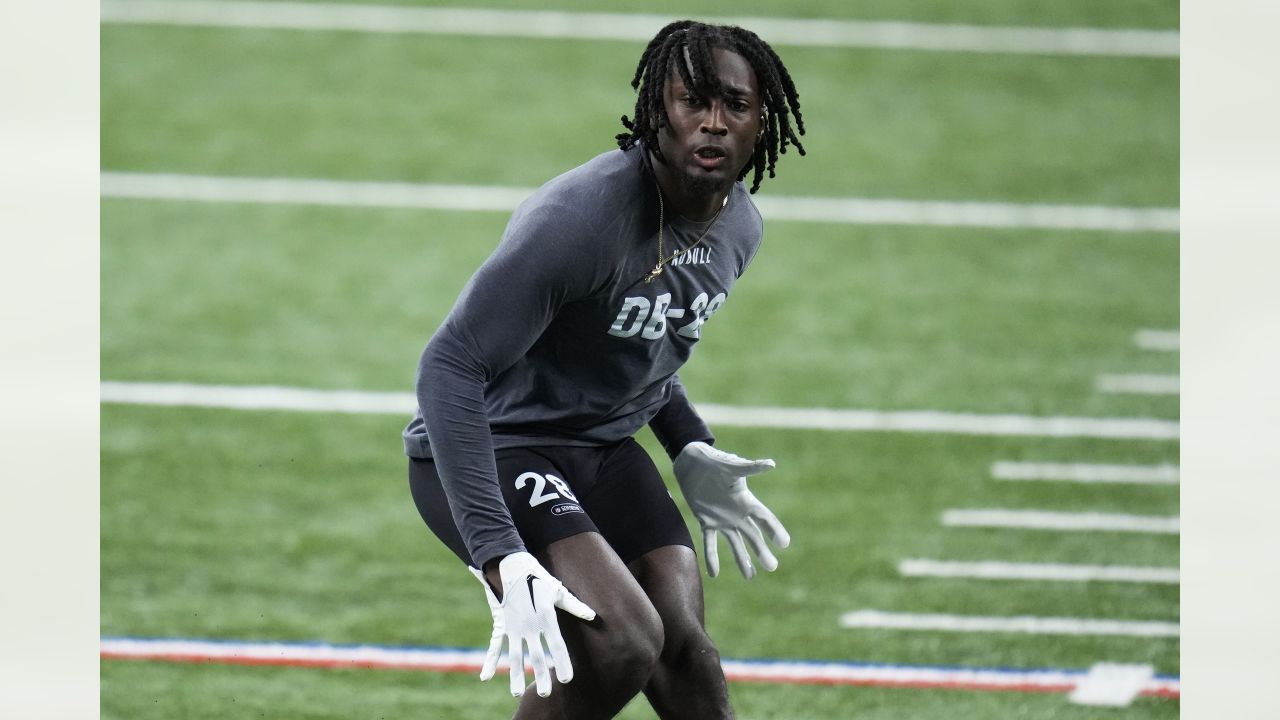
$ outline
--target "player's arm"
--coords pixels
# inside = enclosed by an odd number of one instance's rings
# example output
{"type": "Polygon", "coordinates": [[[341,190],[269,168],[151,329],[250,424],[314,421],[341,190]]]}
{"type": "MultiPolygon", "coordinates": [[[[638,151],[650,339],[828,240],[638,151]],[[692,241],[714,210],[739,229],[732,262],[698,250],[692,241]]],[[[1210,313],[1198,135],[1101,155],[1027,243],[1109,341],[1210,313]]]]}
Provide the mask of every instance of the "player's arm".
{"type": "Polygon", "coordinates": [[[672,376],[668,386],[669,400],[649,422],[649,426],[670,458],[674,460],[685,446],[694,441],[700,441],[714,445],[714,435],[699,415],[687,396],[686,392],[677,374],[672,376]]]}
{"type": "Polygon", "coordinates": [[[454,518],[473,561],[481,566],[508,554],[525,550],[500,494],[485,395],[488,384],[523,357],[550,324],[564,304],[588,293],[596,279],[577,257],[574,237],[581,235],[562,218],[573,213],[544,199],[528,202],[515,212],[497,249],[470,278],[447,317],[425,347],[417,369],[416,396],[431,450],[454,518]]]}
{"type": "Polygon", "coordinates": [[[482,568],[497,568],[497,582],[489,588],[497,608],[494,637],[481,679],[492,677],[504,641],[510,648],[512,693],[518,695],[524,691],[523,645],[527,640],[539,695],[550,693],[550,677],[541,644],[544,637],[562,683],[572,679],[572,670],[552,607],[560,607],[584,619],[594,618],[594,612],[575,598],[528,553],[502,500],[485,400],[486,384],[522,357],[555,316],[560,306],[592,281],[574,274],[556,239],[564,237],[564,225],[552,224],[556,209],[543,205],[534,205],[516,212],[497,250],[468,282],[447,318],[423,350],[417,373],[417,398],[433,456],[453,516],[473,561],[482,568]]]}

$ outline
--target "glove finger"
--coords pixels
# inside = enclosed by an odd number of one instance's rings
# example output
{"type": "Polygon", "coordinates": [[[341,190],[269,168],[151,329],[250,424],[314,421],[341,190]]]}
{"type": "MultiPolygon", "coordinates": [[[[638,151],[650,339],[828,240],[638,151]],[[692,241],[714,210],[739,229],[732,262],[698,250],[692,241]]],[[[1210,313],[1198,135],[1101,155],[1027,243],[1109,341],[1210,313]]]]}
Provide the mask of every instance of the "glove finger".
{"type": "Polygon", "coordinates": [[[492,678],[495,673],[506,637],[505,633],[497,628],[495,628],[480,674],[480,680],[486,681],[492,678]]]}
{"type": "Polygon", "coordinates": [[[521,637],[511,636],[508,647],[509,673],[509,685],[512,695],[518,697],[522,696],[525,688],[525,678],[523,648],[524,641],[521,637]]]}
{"type": "Polygon", "coordinates": [[[764,524],[766,530],[775,545],[780,548],[787,548],[790,543],[790,535],[774,513],[761,503],[757,502],[749,515],[764,524]]]}
{"type": "Polygon", "coordinates": [[[719,573],[718,547],[717,542],[716,531],[711,529],[704,529],[703,535],[705,560],[707,567],[709,577],[716,577],[719,573]]]}
{"type": "Polygon", "coordinates": [[[541,639],[537,634],[526,637],[530,660],[534,670],[536,691],[539,696],[546,697],[550,695],[551,689],[551,680],[541,639]]]}
{"type": "Polygon", "coordinates": [[[735,464],[734,466],[739,474],[745,476],[753,476],[767,471],[773,469],[776,465],[772,459],[764,459],[760,460],[743,460],[741,464],[735,464]]]}
{"type": "Polygon", "coordinates": [[[549,655],[549,666],[554,668],[556,678],[561,684],[570,682],[573,678],[574,673],[568,650],[562,636],[557,627],[554,631],[548,631],[545,637],[549,655]]]}
{"type": "Polygon", "coordinates": [[[731,529],[724,533],[736,560],[739,568],[745,578],[750,579],[754,577],[755,571],[740,533],[735,529],[731,529]]]}
{"type": "MultiPolygon", "coordinates": [[[[776,465],[772,459],[752,460],[705,445],[699,448],[695,447],[689,454],[690,464],[704,465],[709,464],[733,471],[737,474],[744,475],[752,475],[772,468],[776,465]]],[[[685,456],[683,452],[676,461],[679,465],[685,456]]],[[[679,476],[679,469],[678,465],[676,469],[679,476]]]]}
{"type": "Polygon", "coordinates": [[[733,454],[712,449],[708,457],[714,463],[739,475],[753,475],[766,471],[775,467],[775,462],[771,459],[751,460],[733,454]]]}
{"type": "Polygon", "coordinates": [[[580,600],[571,592],[562,586],[557,593],[554,605],[583,620],[590,621],[595,619],[596,613],[593,609],[580,600]]]}
{"type": "Polygon", "coordinates": [[[766,544],[759,528],[749,516],[742,528],[742,533],[764,569],[769,572],[775,571],[778,566],[778,561],[766,544]]]}

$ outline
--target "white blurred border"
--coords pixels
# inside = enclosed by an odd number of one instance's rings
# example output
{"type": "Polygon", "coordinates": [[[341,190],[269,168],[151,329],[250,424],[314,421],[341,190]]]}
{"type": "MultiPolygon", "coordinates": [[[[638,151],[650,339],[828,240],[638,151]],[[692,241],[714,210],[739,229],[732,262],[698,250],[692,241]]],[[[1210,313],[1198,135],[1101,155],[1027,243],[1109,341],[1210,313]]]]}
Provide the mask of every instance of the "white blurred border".
{"type": "Polygon", "coordinates": [[[1280,58],[1274,33],[1280,25],[1280,5],[1272,0],[1182,3],[1181,347],[1182,407],[1182,634],[1183,718],[1274,718],[1273,686],[1280,673],[1280,624],[1273,618],[1280,596],[1280,548],[1277,518],[1280,508],[1280,393],[1275,377],[1280,361],[1280,146],[1280,85],[1274,77],[1280,58]]]}
{"type": "MultiPolygon", "coordinates": [[[[87,0],[8,0],[0,5],[0,91],[0,338],[0,552],[5,585],[0,634],[0,716],[47,718],[95,717],[98,710],[98,108],[98,4],[87,0]]],[[[1280,506],[1280,394],[1274,369],[1280,365],[1280,155],[1280,83],[1275,82],[1280,5],[1269,0],[1195,1],[1182,4],[1182,469],[1184,718],[1250,718],[1267,716],[1274,705],[1264,696],[1280,672],[1280,625],[1271,620],[1280,592],[1280,540],[1275,515],[1280,506]]]]}
{"type": "Polygon", "coordinates": [[[6,0],[0,4],[0,168],[0,559],[0,718],[96,718],[99,706],[97,649],[99,582],[98,545],[99,511],[98,328],[99,322],[98,163],[99,36],[97,3],[81,0],[6,0]]]}

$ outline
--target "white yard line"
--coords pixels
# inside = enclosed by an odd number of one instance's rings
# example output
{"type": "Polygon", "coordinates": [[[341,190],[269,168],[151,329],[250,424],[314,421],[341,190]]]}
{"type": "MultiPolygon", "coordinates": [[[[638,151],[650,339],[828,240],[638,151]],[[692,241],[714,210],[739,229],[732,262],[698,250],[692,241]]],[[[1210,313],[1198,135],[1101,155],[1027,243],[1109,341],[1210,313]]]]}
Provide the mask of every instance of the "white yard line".
{"type": "Polygon", "coordinates": [[[1146,418],[1100,418],[979,414],[933,411],[896,411],[739,407],[699,404],[698,410],[708,422],[715,424],[761,427],[855,431],[888,431],[1006,436],[1083,437],[1127,439],[1177,440],[1179,432],[1179,422],[1146,418]]]}
{"type": "Polygon", "coordinates": [[[534,188],[311,179],[293,178],[255,178],[146,173],[103,172],[101,176],[102,197],[190,201],[220,203],[292,204],[392,208],[414,208],[471,211],[510,211],[534,192],[534,188]]]}
{"type": "MultiPolygon", "coordinates": [[[[478,9],[279,2],[236,2],[128,0],[102,0],[101,22],[306,30],[333,30],[378,33],[417,33],[447,35],[645,42],[675,17],[665,15],[478,9]]],[[[745,26],[775,45],[1061,55],[1124,56],[1171,58],[1179,57],[1179,35],[1177,31],[1123,29],[1005,27],[827,19],[793,19],[762,17],[700,17],[704,21],[745,26]]]]}
{"type": "Polygon", "coordinates": [[[985,509],[947,509],[942,516],[942,525],[952,527],[1013,528],[1020,529],[1066,531],[1107,531],[1158,534],[1180,534],[1179,518],[1175,516],[1156,516],[1087,512],[1060,512],[1035,510],[985,509]]]}
{"type": "MultiPolygon", "coordinates": [[[[1178,422],[1143,418],[1036,417],[1013,415],[988,415],[926,411],[890,411],[752,407],[698,404],[696,409],[709,424],[725,426],[826,430],[831,431],[883,431],[1008,436],[1083,437],[1118,439],[1178,440],[1178,422]]],[[[100,385],[101,401],[105,403],[341,413],[381,413],[410,416],[416,407],[416,399],[412,393],[323,390],[269,386],[235,386],[104,381],[100,385]]]]}
{"type": "MultiPolygon", "coordinates": [[[[287,178],[258,178],[114,172],[101,173],[102,197],[229,203],[249,203],[438,209],[466,211],[510,211],[534,192],[536,188],[287,178]]],[[[1140,208],[975,202],[923,201],[884,199],[764,196],[753,199],[765,219],[855,224],[1047,229],[1128,232],[1179,232],[1179,210],[1168,208],[1140,208]]]]}
{"type": "Polygon", "coordinates": [[[970,562],[929,559],[906,559],[899,563],[899,574],[911,577],[957,578],[966,579],[1056,581],[1073,582],[1111,582],[1169,584],[1180,584],[1179,568],[1157,567],[1089,565],[1042,563],[1019,563],[999,561],[984,561],[970,562]]]}
{"type": "Polygon", "coordinates": [[[1147,621],[1023,616],[1004,617],[888,612],[868,609],[846,613],[840,617],[840,626],[847,628],[909,630],[979,633],[1019,633],[1040,635],[1117,636],[1142,637],[1179,637],[1179,623],[1147,621]]]}
{"type": "MultiPolygon", "coordinates": [[[[119,659],[300,667],[390,669],[476,673],[480,668],[485,654],[481,649],[388,647],[368,645],[350,646],[304,643],[215,641],[179,639],[101,638],[100,658],[112,660],[119,659]]],[[[814,684],[1011,691],[1070,692],[1087,681],[1093,671],[1026,668],[943,667],[800,660],[723,659],[722,664],[728,680],[789,684],[814,684]]],[[[1180,694],[1180,678],[1164,676],[1150,677],[1141,689],[1142,694],[1177,698],[1180,694]]],[[[504,654],[498,665],[505,669],[507,662],[504,654]]]]}
{"type": "Polygon", "coordinates": [[[1178,395],[1180,391],[1180,379],[1179,375],[1157,374],[1105,374],[1097,377],[1097,388],[1100,392],[1114,394],[1178,395]]]}
{"type": "Polygon", "coordinates": [[[1147,686],[1154,676],[1154,667],[1150,665],[1098,663],[1091,668],[1088,674],[1069,695],[1069,701],[1075,704],[1094,706],[1123,707],[1129,705],[1147,686]]]}
{"type": "Polygon", "coordinates": [[[1083,483],[1158,484],[1176,485],[1179,481],[1179,466],[1170,464],[1152,465],[1135,465],[999,461],[991,465],[991,474],[996,480],[1015,481],[1061,481],[1083,483]]]}
{"type": "Polygon", "coordinates": [[[1140,329],[1134,334],[1133,341],[1136,346],[1145,350],[1172,352],[1178,352],[1180,348],[1180,332],[1176,330],[1166,330],[1140,329]]]}
{"type": "Polygon", "coordinates": [[[151,383],[103,381],[100,385],[100,400],[105,403],[254,410],[274,410],[331,413],[412,415],[417,404],[414,394],[406,392],[374,392],[343,390],[320,390],[274,386],[231,386],[178,383],[151,383]]]}

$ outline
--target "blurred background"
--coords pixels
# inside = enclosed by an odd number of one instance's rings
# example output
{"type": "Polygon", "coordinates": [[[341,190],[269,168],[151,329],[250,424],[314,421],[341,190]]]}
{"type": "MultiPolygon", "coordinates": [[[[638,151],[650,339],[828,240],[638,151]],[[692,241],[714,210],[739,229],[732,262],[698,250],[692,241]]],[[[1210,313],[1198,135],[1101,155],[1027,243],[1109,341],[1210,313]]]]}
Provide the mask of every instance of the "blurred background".
{"type": "MultiPolygon", "coordinates": [[[[778,462],[752,485],[794,536],[777,572],[746,582],[732,570],[706,583],[708,627],[726,659],[1037,671],[1057,667],[1112,687],[1141,676],[1116,708],[1092,708],[1066,692],[998,691],[943,681],[938,688],[733,681],[730,690],[741,718],[913,717],[1170,718],[1179,716],[1178,3],[1165,1],[765,2],[743,0],[730,10],[778,50],[800,90],[808,155],[786,154],[756,197],[766,220],[765,245],[681,375],[727,450],[778,462]]],[[[102,6],[101,629],[103,637],[477,649],[488,639],[489,617],[477,585],[422,524],[409,498],[399,432],[409,416],[417,355],[472,272],[496,245],[512,206],[544,181],[609,149],[635,99],[629,83],[646,39],[671,18],[725,16],[724,3],[493,0],[440,13],[434,3],[362,4],[103,0],[102,6]]],[[[469,673],[105,660],[102,665],[103,718],[341,717],[499,718],[515,707],[502,681],[483,686],[469,673]]],[[[663,453],[647,431],[641,439],[667,471],[663,453]]],[[[653,717],[641,699],[623,717],[653,717]]]]}

